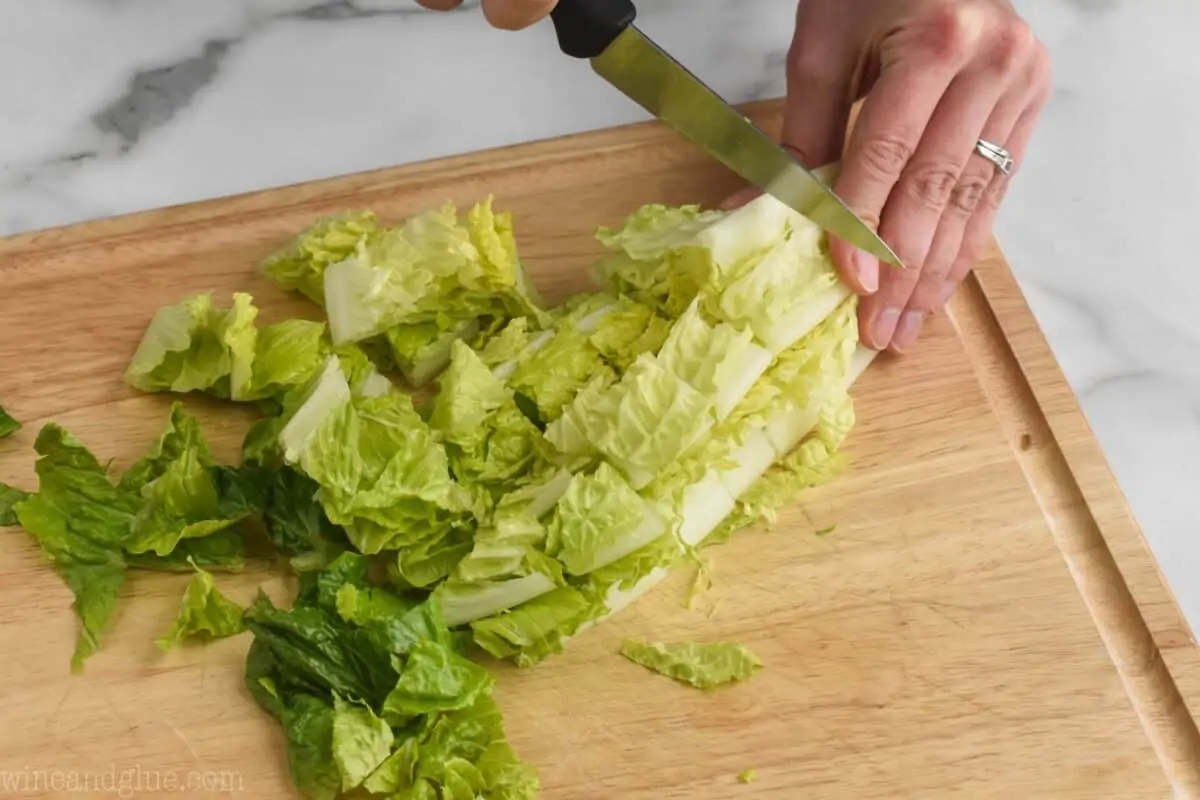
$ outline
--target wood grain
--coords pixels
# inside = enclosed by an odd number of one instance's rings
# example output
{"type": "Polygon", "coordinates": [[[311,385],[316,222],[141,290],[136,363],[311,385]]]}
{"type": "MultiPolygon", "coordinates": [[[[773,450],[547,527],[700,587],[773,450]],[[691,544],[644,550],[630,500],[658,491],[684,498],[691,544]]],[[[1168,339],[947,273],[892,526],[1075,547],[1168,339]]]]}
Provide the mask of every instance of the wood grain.
{"type": "MultiPolygon", "coordinates": [[[[772,532],[748,532],[711,552],[716,586],[689,611],[680,601],[689,575],[677,575],[630,610],[572,641],[566,653],[529,672],[503,668],[499,696],[518,749],[541,769],[546,799],[759,798],[1109,798],[1200,797],[1200,650],[1171,597],[1085,422],[1003,260],[993,252],[909,359],[878,359],[856,388],[859,424],[847,447],[854,464],[837,482],[802,496],[772,532]],[[665,681],[614,655],[622,637],[745,641],[768,667],[746,684],[708,695],[665,681]],[[760,780],[740,786],[735,775],[753,767],[760,780]]],[[[0,401],[28,426],[0,447],[0,480],[33,488],[31,443],[41,423],[57,420],[118,468],[131,463],[160,431],[171,397],[137,395],[121,383],[121,373],[153,311],[197,291],[252,291],[267,322],[317,311],[254,273],[260,258],[314,218],[348,208],[372,208],[391,221],[446,199],[467,203],[489,192],[516,216],[520,247],[538,284],[551,299],[585,287],[584,266],[599,251],[590,233],[647,201],[714,203],[737,185],[731,176],[657,125],[639,125],[52,230],[0,241],[0,401]]],[[[247,637],[160,655],[151,642],[172,619],[186,578],[136,573],[100,651],[79,677],[67,671],[75,630],[69,594],[22,531],[0,530],[0,681],[6,701],[0,729],[0,797],[70,797],[70,780],[98,791],[136,781],[140,797],[202,797],[290,798],[280,732],[253,704],[240,682],[247,637]]],[[[250,417],[246,410],[188,397],[221,458],[232,459],[250,417]]],[[[244,602],[263,584],[275,597],[287,597],[286,580],[255,563],[242,576],[218,578],[224,591],[244,602]]],[[[779,105],[768,102],[748,109],[762,125],[777,130],[779,105]]]]}

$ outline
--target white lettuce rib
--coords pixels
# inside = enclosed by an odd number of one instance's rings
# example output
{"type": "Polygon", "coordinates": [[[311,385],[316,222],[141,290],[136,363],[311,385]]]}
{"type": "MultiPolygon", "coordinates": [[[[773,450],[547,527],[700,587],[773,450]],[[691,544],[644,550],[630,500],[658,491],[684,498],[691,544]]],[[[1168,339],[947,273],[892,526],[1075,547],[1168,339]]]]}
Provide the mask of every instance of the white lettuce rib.
{"type": "MultiPolygon", "coordinates": [[[[612,587],[604,600],[609,612],[594,621],[581,626],[581,630],[610,617],[641,597],[663,581],[669,573],[666,568],[656,568],[628,590],[623,590],[618,586],[612,587]]],[[[853,357],[846,378],[847,389],[860,377],[877,353],[860,345],[853,357]]],[[[718,527],[725,517],[708,517],[694,524],[685,540],[689,545],[699,544],[718,527]]],[[[796,412],[799,424],[785,426],[793,430],[794,440],[784,453],[788,452],[814,428],[818,418],[808,410],[796,412]],[[801,431],[801,427],[811,416],[811,422],[801,431]]],[[[721,475],[722,481],[726,487],[744,485],[743,491],[769,469],[776,459],[772,460],[747,482],[749,474],[741,474],[742,466],[721,475]],[[729,479],[729,473],[736,473],[736,479],[729,479]]],[[[685,519],[684,523],[685,529],[691,520],[685,519]]],[[[691,510],[685,507],[685,513],[691,510]]],[[[700,482],[708,481],[707,477],[700,482]]]]}

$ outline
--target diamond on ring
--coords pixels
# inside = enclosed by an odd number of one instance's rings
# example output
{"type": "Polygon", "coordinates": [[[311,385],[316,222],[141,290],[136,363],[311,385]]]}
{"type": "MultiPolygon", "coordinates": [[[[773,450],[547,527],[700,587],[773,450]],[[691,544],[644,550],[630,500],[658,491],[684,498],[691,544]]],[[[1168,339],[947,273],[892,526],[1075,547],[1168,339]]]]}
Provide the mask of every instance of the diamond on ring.
{"type": "Polygon", "coordinates": [[[1004,175],[1009,175],[1014,167],[1015,162],[1010,153],[998,145],[983,139],[979,139],[975,147],[975,152],[989,161],[1004,175]]]}

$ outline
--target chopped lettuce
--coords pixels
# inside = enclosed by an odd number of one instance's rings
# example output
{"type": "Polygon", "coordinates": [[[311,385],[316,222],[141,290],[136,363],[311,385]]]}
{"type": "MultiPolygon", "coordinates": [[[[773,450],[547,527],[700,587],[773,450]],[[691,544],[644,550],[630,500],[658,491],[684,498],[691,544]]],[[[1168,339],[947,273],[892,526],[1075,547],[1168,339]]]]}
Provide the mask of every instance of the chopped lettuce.
{"type": "Polygon", "coordinates": [[[460,483],[477,484],[497,495],[512,489],[540,471],[534,468],[548,463],[553,454],[540,432],[517,406],[513,392],[491,372],[475,352],[460,341],[452,346],[453,356],[450,366],[440,379],[440,391],[433,405],[429,421],[431,428],[443,437],[453,474],[460,483]]]}
{"type": "Polygon", "coordinates": [[[353,255],[380,234],[381,228],[374,214],[364,211],[347,213],[320,220],[296,236],[283,248],[267,257],[261,265],[262,270],[286,289],[299,291],[320,305],[324,305],[324,275],[327,268],[353,255]]]}
{"type": "Polygon", "coordinates": [[[258,312],[249,294],[235,293],[233,308],[224,310],[213,307],[211,294],[205,293],[158,311],[146,331],[125,374],[126,381],[133,387],[146,392],[188,392],[202,390],[224,398],[244,399],[250,388],[257,333],[254,322],[258,312]]]}
{"type": "Polygon", "coordinates": [[[205,634],[212,638],[223,638],[235,635],[245,630],[242,620],[243,609],[220,593],[216,588],[211,574],[197,567],[194,575],[185,590],[179,613],[169,630],[157,643],[162,650],[168,650],[180,643],[184,638],[205,634]]]}
{"type": "Polygon", "coordinates": [[[318,500],[319,484],[292,468],[284,466],[276,470],[256,469],[254,474],[264,493],[263,506],[263,518],[269,539],[279,552],[288,557],[294,570],[303,571],[322,567],[348,548],[349,542],[343,529],[331,522],[318,500]]]}
{"type": "Polygon", "coordinates": [[[398,392],[375,397],[354,397],[337,361],[332,358],[307,392],[307,398],[279,435],[286,461],[320,485],[318,497],[330,521],[345,528],[350,541],[361,552],[369,554],[415,545],[447,536],[472,508],[472,496],[451,479],[446,451],[414,409],[410,397],[398,392]]]}
{"type": "Polygon", "coordinates": [[[502,332],[502,345],[484,347],[483,361],[520,396],[528,398],[537,408],[537,417],[546,423],[557,419],[576,395],[588,385],[606,385],[614,381],[641,355],[656,353],[670,331],[670,321],[655,313],[651,307],[630,300],[600,293],[580,296],[569,309],[559,308],[553,327],[533,337],[528,336],[523,325],[502,332]]]}
{"type": "Polygon", "coordinates": [[[748,679],[762,667],[762,662],[743,645],[736,643],[682,643],[678,644],[646,643],[627,640],[622,643],[620,651],[626,658],[646,668],[701,689],[712,689],[724,684],[748,679]]]}
{"type": "Polygon", "coordinates": [[[167,428],[148,453],[125,473],[121,482],[121,489],[141,497],[142,502],[124,546],[131,553],[154,553],[162,557],[172,552],[181,540],[208,536],[229,527],[256,510],[248,503],[224,504],[211,453],[197,421],[185,412],[181,404],[174,403],[167,428]]]}
{"type": "Polygon", "coordinates": [[[330,265],[324,272],[325,302],[334,343],[360,341],[384,334],[393,327],[418,323],[436,323],[421,331],[423,341],[415,341],[412,329],[404,333],[403,357],[441,340],[444,333],[458,331],[463,322],[482,319],[505,320],[518,316],[542,316],[517,254],[510,214],[494,212],[490,198],[473,206],[462,218],[452,203],[412,216],[399,227],[383,231],[341,261],[330,265]]]}
{"type": "Polygon", "coordinates": [[[334,798],[357,789],[395,797],[462,798],[485,797],[510,800],[533,800],[539,788],[535,772],[520,761],[505,738],[500,714],[490,695],[495,681],[484,668],[464,658],[457,650],[434,599],[417,604],[367,580],[367,559],[347,552],[321,571],[304,575],[293,609],[277,609],[263,596],[247,611],[246,620],[255,637],[247,656],[245,680],[251,696],[285,728],[290,769],[297,788],[308,798],[334,798]]]}
{"type": "Polygon", "coordinates": [[[710,430],[714,422],[712,400],[667,370],[652,356],[643,353],[614,386],[581,392],[562,417],[547,428],[547,438],[563,455],[587,455],[590,450],[598,453],[623,472],[635,489],[641,489],[651,482],[659,472],[680,457],[710,430]]]}
{"type": "Polygon", "coordinates": [[[14,507],[20,502],[28,498],[29,494],[23,490],[0,483],[0,527],[13,526],[19,524],[14,507]]]}
{"type": "Polygon", "coordinates": [[[816,425],[797,446],[782,458],[748,482],[747,487],[740,495],[732,513],[728,514],[707,538],[706,543],[715,543],[727,540],[732,533],[760,522],[775,524],[778,510],[789,502],[801,491],[826,483],[838,474],[846,462],[838,449],[854,422],[853,404],[847,393],[829,404],[819,413],[816,425]]]}
{"type": "Polygon", "coordinates": [[[325,323],[302,320],[289,320],[264,327],[258,332],[251,369],[250,385],[243,399],[262,399],[279,397],[298,386],[303,386],[323,367],[329,347],[325,323]]]}
{"type": "Polygon", "coordinates": [[[748,330],[740,331],[724,322],[712,327],[703,319],[698,303],[693,303],[675,323],[658,356],[659,363],[670,373],[712,399],[718,421],[726,418],[771,364],[773,357],[770,352],[754,343],[748,330]]]}
{"type": "Polygon", "coordinates": [[[475,642],[488,653],[498,658],[510,658],[520,667],[531,666],[562,650],[563,642],[598,614],[597,605],[582,592],[569,586],[563,586],[533,598],[509,610],[470,623],[475,642]]]}
{"type": "Polygon", "coordinates": [[[482,332],[479,319],[469,318],[451,321],[445,326],[438,320],[399,325],[388,329],[384,334],[394,360],[407,381],[414,387],[422,387],[449,363],[454,345],[459,342],[472,340],[482,332]]]}
{"type": "Polygon", "coordinates": [[[530,399],[537,409],[540,420],[547,422],[557,419],[563,410],[589,381],[611,382],[617,376],[597,348],[592,345],[589,334],[577,327],[573,321],[568,320],[555,327],[552,337],[544,345],[519,360],[508,379],[508,385],[517,393],[530,399]]]}
{"type": "Polygon", "coordinates": [[[738,782],[742,784],[749,784],[755,782],[757,779],[757,771],[754,769],[749,769],[741,772],[737,775],[738,782]]]}
{"type": "Polygon", "coordinates": [[[21,424],[14,418],[7,413],[1,405],[0,408],[0,439],[8,437],[15,433],[21,428],[21,424]]]}
{"type": "Polygon", "coordinates": [[[593,474],[576,474],[563,497],[559,500],[549,524],[547,551],[556,557],[571,575],[581,575],[609,565],[655,540],[667,531],[667,525],[658,512],[638,495],[614,468],[602,463],[593,474]]]}
{"type": "Polygon", "coordinates": [[[245,543],[239,530],[230,528],[204,537],[181,540],[174,550],[165,556],[160,556],[152,552],[142,553],[126,553],[126,563],[133,568],[171,572],[192,572],[196,567],[215,572],[237,573],[243,571],[245,564],[245,543]]]}
{"type": "Polygon", "coordinates": [[[613,251],[594,266],[593,272],[599,280],[614,291],[634,298],[663,312],[669,317],[678,317],[694,299],[700,287],[694,277],[672,267],[672,257],[678,250],[692,242],[698,233],[725,216],[725,212],[712,210],[706,211],[695,205],[669,207],[659,204],[649,204],[641,207],[627,217],[619,229],[599,228],[596,235],[601,244],[613,251]]]}
{"type": "Polygon", "coordinates": [[[71,666],[73,671],[81,670],[84,662],[98,648],[100,635],[116,605],[118,593],[124,581],[126,564],[122,549],[140,505],[137,495],[111,482],[105,469],[81,443],[57,425],[49,424],[42,429],[34,444],[39,457],[35,468],[39,479],[38,492],[17,503],[13,509],[21,525],[37,542],[75,596],[74,608],[81,622],[71,666]]]}
{"type": "Polygon", "coordinates": [[[391,754],[394,736],[390,726],[376,715],[369,706],[346,701],[335,694],[331,749],[333,758],[341,778],[341,790],[346,793],[361,785],[391,754]]]}
{"type": "Polygon", "coordinates": [[[409,653],[403,670],[394,688],[384,701],[383,712],[390,720],[407,721],[413,717],[439,712],[459,710],[472,706],[480,696],[491,692],[495,684],[494,678],[482,667],[463,657],[450,648],[435,641],[422,640],[415,643],[409,653]]]}
{"type": "Polygon", "coordinates": [[[818,226],[766,193],[732,212],[703,212],[695,207],[669,208],[651,205],[633,212],[619,230],[600,229],[596,237],[613,252],[596,267],[601,277],[612,290],[626,293],[677,318],[698,297],[709,317],[752,331],[759,342],[774,354],[784,350],[801,337],[850,294],[838,278],[828,254],[827,238],[818,226]]]}

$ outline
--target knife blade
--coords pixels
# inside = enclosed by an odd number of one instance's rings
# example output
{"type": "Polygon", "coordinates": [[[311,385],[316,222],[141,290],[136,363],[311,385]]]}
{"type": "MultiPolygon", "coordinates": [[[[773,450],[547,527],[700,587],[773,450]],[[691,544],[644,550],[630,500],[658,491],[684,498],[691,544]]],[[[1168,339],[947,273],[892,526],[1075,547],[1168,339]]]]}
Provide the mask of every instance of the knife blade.
{"type": "Polygon", "coordinates": [[[589,60],[594,71],[626,96],[747,181],[780,200],[838,238],[889,263],[902,268],[900,259],[869,225],[857,216],[829,187],[788,152],[644,34],[633,23],[637,11],[630,0],[560,0],[551,14],[561,50],[571,56],[589,60]]]}

